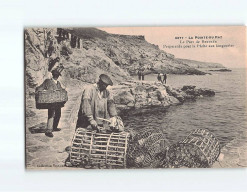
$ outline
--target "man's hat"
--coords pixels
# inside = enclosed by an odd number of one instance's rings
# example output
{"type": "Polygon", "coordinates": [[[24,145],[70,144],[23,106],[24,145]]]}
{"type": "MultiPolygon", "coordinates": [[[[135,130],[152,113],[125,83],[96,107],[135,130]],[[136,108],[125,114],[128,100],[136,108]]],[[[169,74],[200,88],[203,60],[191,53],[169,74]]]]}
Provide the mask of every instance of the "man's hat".
{"type": "Polygon", "coordinates": [[[61,76],[61,73],[56,69],[54,70],[52,70],[52,75],[57,75],[61,76]]]}
{"type": "Polygon", "coordinates": [[[61,76],[61,72],[63,71],[64,67],[62,65],[56,68],[57,69],[52,70],[52,75],[55,75],[53,74],[61,76]]]}
{"type": "Polygon", "coordinates": [[[101,74],[99,77],[102,82],[108,85],[111,85],[112,87],[113,83],[109,76],[105,75],[106,74],[101,74]]]}

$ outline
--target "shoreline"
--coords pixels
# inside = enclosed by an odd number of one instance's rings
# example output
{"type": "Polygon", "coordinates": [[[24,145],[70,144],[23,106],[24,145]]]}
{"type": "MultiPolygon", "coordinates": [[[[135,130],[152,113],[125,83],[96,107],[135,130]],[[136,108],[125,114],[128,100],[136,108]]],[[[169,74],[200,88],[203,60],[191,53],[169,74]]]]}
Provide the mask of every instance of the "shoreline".
{"type": "MultiPolygon", "coordinates": [[[[46,110],[37,110],[34,106],[34,99],[31,107],[35,115],[33,116],[27,117],[26,132],[26,158],[28,163],[26,169],[46,169],[46,166],[42,168],[38,166],[41,163],[48,163],[47,168],[64,169],[71,169],[64,166],[65,161],[69,154],[63,150],[70,145],[74,132],[76,120],[75,120],[78,110],[81,93],[73,94],[73,90],[72,87],[69,91],[69,102],[62,111],[62,116],[60,124],[62,128],[62,132],[55,132],[55,137],[52,139],[46,137],[43,132],[31,133],[29,129],[34,126],[43,128],[47,119],[47,114],[46,110]],[[40,152],[47,157],[39,160],[40,152]],[[54,162],[55,166],[50,167],[54,162]],[[55,158],[54,156],[59,156],[55,158]]],[[[177,99],[177,97],[186,97],[186,93],[180,89],[174,89],[167,85],[162,85],[161,83],[149,81],[136,81],[132,80],[127,82],[123,82],[118,85],[112,87],[109,91],[115,92],[115,99],[117,102],[116,106],[120,115],[130,111],[132,115],[135,114],[143,114],[151,108],[160,109],[166,109],[173,105],[179,105],[186,101],[196,100],[189,95],[187,99],[177,99]],[[147,91],[151,93],[151,98],[154,104],[149,104],[148,101],[141,101],[141,97],[145,97],[146,100],[147,91]],[[135,94],[136,99],[129,98],[135,94]],[[164,99],[157,100],[160,95],[164,99]],[[123,109],[123,107],[127,107],[127,109],[123,109]]],[[[221,148],[221,153],[224,154],[224,158],[214,163],[211,168],[232,167],[247,167],[247,162],[245,158],[247,155],[247,145],[241,137],[236,140],[233,140],[221,148]]],[[[184,90],[190,93],[196,90],[196,86],[187,86],[184,90]]]]}
{"type": "MultiPolygon", "coordinates": [[[[59,169],[65,165],[65,161],[68,157],[68,153],[64,150],[68,146],[70,146],[73,135],[74,135],[75,125],[79,108],[81,96],[81,92],[74,93],[72,88],[68,91],[69,97],[69,101],[67,102],[62,110],[62,116],[59,125],[63,130],[60,132],[54,132],[54,138],[49,138],[44,135],[47,117],[47,110],[36,110],[34,98],[27,101],[31,101],[27,104],[26,113],[28,110],[34,113],[34,115],[26,118],[26,157],[27,161],[26,168],[31,169],[40,168],[40,166],[51,168],[59,169]]],[[[180,104],[184,101],[193,100],[201,95],[196,94],[197,90],[195,86],[188,86],[183,89],[184,91],[180,89],[173,89],[170,87],[160,83],[147,81],[141,82],[131,80],[133,81],[123,82],[118,85],[111,87],[110,90],[113,94],[117,109],[119,114],[133,108],[138,113],[144,109],[149,108],[153,106],[160,109],[160,108],[165,109],[170,106],[180,104]],[[186,93],[195,93],[194,96],[186,93]],[[150,98],[152,103],[149,102],[150,98]]]]}

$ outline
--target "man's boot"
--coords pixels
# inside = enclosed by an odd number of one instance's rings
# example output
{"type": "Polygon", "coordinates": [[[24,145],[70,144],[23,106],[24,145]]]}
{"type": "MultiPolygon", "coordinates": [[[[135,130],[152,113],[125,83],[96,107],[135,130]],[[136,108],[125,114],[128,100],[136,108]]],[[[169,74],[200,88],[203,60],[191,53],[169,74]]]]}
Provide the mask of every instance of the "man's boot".
{"type": "Polygon", "coordinates": [[[45,133],[45,135],[49,137],[53,137],[54,136],[52,132],[52,130],[47,130],[45,133]]]}

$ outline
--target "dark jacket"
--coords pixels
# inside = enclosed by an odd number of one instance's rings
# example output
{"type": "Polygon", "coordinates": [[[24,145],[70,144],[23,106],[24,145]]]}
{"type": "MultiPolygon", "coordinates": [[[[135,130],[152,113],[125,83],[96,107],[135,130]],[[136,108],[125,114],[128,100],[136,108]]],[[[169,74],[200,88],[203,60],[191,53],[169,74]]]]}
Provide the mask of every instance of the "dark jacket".
{"type": "Polygon", "coordinates": [[[53,80],[54,79],[46,79],[40,86],[36,88],[36,91],[49,90],[57,90],[62,89],[62,87],[59,81],[57,81],[57,85],[53,80]]]}

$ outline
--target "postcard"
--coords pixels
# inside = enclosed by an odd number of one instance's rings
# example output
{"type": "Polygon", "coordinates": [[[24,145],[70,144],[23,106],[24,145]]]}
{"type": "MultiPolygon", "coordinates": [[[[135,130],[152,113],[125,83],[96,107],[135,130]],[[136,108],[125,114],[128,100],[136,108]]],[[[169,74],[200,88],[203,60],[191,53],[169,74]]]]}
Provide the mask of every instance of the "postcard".
{"type": "Polygon", "coordinates": [[[90,28],[54,27],[50,28],[36,27],[29,27],[24,29],[25,102],[25,163],[27,169],[145,169],[168,168],[236,168],[247,167],[247,146],[246,77],[246,26],[173,26],[171,27],[100,27],[90,28]]]}

